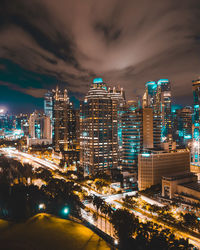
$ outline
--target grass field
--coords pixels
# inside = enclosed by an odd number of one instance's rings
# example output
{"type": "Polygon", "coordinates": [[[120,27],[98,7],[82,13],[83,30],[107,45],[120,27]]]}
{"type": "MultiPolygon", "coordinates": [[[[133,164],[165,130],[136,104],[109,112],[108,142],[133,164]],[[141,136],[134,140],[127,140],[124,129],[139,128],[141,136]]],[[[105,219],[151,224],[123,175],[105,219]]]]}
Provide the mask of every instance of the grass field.
{"type": "Polygon", "coordinates": [[[0,219],[0,249],[3,250],[62,250],[68,249],[73,250],[86,249],[90,250],[97,249],[101,250],[106,249],[110,249],[109,245],[105,241],[99,237],[89,229],[78,223],[67,220],[60,219],[56,217],[42,213],[44,214],[39,214],[33,217],[24,223],[18,224],[9,223],[0,219]]]}

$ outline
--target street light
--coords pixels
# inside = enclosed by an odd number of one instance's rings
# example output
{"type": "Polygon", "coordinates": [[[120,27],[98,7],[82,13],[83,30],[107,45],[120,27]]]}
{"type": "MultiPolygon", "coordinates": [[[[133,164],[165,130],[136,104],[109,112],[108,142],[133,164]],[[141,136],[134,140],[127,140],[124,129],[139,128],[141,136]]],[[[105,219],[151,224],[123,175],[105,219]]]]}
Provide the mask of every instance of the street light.
{"type": "Polygon", "coordinates": [[[45,209],[45,205],[46,204],[42,203],[40,204],[39,204],[38,208],[40,209],[38,210],[42,210],[45,209]]]}
{"type": "Polygon", "coordinates": [[[116,238],[114,241],[115,246],[116,245],[118,245],[118,240],[116,238]]]}

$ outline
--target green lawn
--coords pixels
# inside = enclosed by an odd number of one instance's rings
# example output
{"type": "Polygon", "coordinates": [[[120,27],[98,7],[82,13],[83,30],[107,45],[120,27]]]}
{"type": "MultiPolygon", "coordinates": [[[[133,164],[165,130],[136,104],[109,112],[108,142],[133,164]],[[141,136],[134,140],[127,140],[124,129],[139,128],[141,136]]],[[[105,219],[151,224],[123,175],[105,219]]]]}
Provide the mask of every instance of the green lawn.
{"type": "Polygon", "coordinates": [[[46,214],[38,214],[24,223],[18,224],[14,224],[10,223],[0,220],[0,249],[2,250],[6,249],[7,250],[60,250],[71,249],[69,250],[88,249],[97,249],[101,250],[106,249],[110,249],[109,245],[105,241],[99,237],[89,229],[80,224],[67,220],[60,219],[50,215],[46,214]]]}

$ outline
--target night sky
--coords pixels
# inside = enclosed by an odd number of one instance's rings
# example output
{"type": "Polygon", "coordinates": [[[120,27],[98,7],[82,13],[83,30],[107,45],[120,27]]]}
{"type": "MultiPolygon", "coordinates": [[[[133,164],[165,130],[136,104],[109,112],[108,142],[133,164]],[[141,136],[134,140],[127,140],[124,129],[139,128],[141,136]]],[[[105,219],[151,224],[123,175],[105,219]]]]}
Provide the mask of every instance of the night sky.
{"type": "Polygon", "coordinates": [[[143,94],[145,82],[151,80],[157,80],[161,78],[169,78],[172,84],[172,93],[174,97],[174,102],[184,105],[192,103],[192,81],[200,75],[200,0],[194,0],[77,0],[0,0],[0,107],[6,107],[10,112],[31,111],[43,108],[43,96],[47,89],[54,88],[57,84],[68,89],[72,98],[77,105],[86,93],[94,77],[101,77],[112,86],[122,86],[126,92],[127,100],[143,94]]]}

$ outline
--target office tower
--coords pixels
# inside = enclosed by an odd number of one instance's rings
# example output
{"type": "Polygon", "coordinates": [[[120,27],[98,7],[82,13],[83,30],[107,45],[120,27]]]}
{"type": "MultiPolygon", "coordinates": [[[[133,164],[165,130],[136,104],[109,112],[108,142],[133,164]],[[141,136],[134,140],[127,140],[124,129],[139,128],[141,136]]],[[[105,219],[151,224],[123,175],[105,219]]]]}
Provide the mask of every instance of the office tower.
{"type": "Polygon", "coordinates": [[[187,106],[181,109],[177,109],[173,114],[174,118],[173,125],[173,136],[177,143],[181,145],[187,146],[190,141],[191,141],[192,137],[192,115],[193,111],[192,108],[193,107],[187,106]]]}
{"type": "MultiPolygon", "coordinates": [[[[113,135],[111,136],[116,137],[117,135],[118,141],[118,152],[117,150],[118,156],[118,160],[121,159],[122,155],[122,134],[121,119],[121,115],[124,111],[125,106],[126,102],[125,97],[125,93],[123,89],[124,88],[118,88],[114,87],[112,88],[108,88],[108,95],[112,100],[112,131],[113,135]]],[[[116,146],[112,147],[115,148],[115,147],[116,146]]],[[[115,141],[114,143],[116,143],[115,141]]]]}
{"type": "Polygon", "coordinates": [[[137,108],[137,103],[129,101],[126,106],[122,115],[121,116],[122,138],[122,162],[121,162],[123,169],[127,169],[137,171],[137,163],[138,155],[143,145],[143,130],[142,121],[143,119],[142,114],[142,110],[137,108]]]}
{"type": "Polygon", "coordinates": [[[115,90],[107,90],[107,86],[101,78],[94,79],[89,91],[84,100],[81,104],[80,111],[80,165],[83,167],[85,175],[89,175],[99,171],[103,171],[110,170],[118,167],[118,127],[117,123],[118,115],[117,116],[118,104],[120,103],[119,99],[121,99],[121,93],[115,90]]]}
{"type": "Polygon", "coordinates": [[[53,92],[53,146],[55,153],[60,154],[61,152],[62,156],[62,160],[63,164],[64,165],[68,168],[77,165],[78,157],[78,150],[76,129],[77,121],[76,111],[74,110],[72,102],[70,102],[66,88],[64,91],[59,90],[58,87],[53,92]]]}
{"type": "Polygon", "coordinates": [[[53,95],[52,91],[47,91],[49,92],[45,93],[44,98],[44,111],[45,115],[50,117],[51,121],[53,117],[53,95]]]}
{"type": "Polygon", "coordinates": [[[200,112],[199,114],[200,106],[200,79],[196,79],[198,80],[194,80],[192,85],[193,95],[194,108],[193,121],[193,137],[192,154],[192,160],[195,162],[199,162],[199,158],[200,144],[199,142],[200,138],[200,112]]]}
{"type": "Polygon", "coordinates": [[[33,144],[50,144],[52,143],[51,132],[51,126],[50,117],[46,116],[43,114],[39,112],[35,111],[34,113],[30,115],[29,122],[29,137],[27,140],[29,146],[33,144]]]}
{"type": "Polygon", "coordinates": [[[154,124],[153,119],[154,121],[153,113],[153,109],[151,108],[143,108],[142,116],[143,134],[143,148],[153,148],[154,146],[154,124]]]}
{"type": "Polygon", "coordinates": [[[157,82],[158,88],[158,92],[160,96],[159,100],[158,105],[161,105],[161,110],[162,128],[162,135],[161,133],[162,140],[168,139],[167,138],[168,136],[172,134],[172,125],[171,106],[171,88],[170,81],[167,79],[161,79],[157,82]]]}
{"type": "Polygon", "coordinates": [[[139,153],[138,160],[138,184],[139,190],[144,190],[147,188],[151,187],[152,185],[161,184],[162,176],[169,174],[179,173],[183,172],[190,171],[190,154],[189,150],[185,149],[177,149],[169,151],[159,150],[147,150],[140,154],[139,153]]]}
{"type": "Polygon", "coordinates": [[[144,119],[143,129],[144,149],[145,147],[149,147],[151,148],[155,147],[159,148],[161,145],[161,130],[162,126],[161,107],[161,90],[157,83],[153,81],[150,81],[145,84],[145,92],[143,98],[143,121],[144,119]],[[148,140],[147,138],[146,132],[147,133],[148,133],[148,140]],[[151,130],[146,130],[146,128],[150,129],[151,130]]]}

